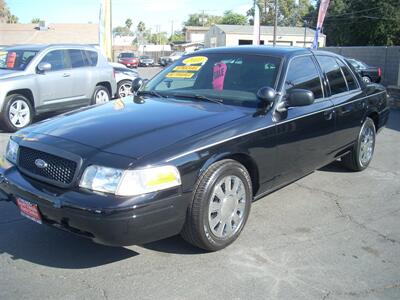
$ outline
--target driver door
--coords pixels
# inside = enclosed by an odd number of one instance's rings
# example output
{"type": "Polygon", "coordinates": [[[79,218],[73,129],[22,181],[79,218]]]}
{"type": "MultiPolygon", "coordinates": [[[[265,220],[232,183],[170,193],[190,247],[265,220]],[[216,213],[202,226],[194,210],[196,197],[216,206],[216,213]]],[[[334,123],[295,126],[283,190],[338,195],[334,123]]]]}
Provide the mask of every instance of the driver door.
{"type": "Polygon", "coordinates": [[[45,62],[51,64],[51,70],[44,73],[37,73],[36,79],[39,95],[40,106],[45,106],[49,108],[56,105],[59,107],[58,103],[65,99],[72,97],[73,89],[70,65],[68,57],[65,50],[52,50],[44,56],[40,63],[45,62]]]}

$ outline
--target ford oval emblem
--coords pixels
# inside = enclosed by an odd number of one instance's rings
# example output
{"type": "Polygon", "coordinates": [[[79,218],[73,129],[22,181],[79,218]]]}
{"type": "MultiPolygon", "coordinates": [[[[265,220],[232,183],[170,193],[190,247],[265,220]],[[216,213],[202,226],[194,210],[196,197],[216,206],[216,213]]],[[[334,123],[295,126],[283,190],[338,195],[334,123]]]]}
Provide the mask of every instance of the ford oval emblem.
{"type": "Polygon", "coordinates": [[[41,159],[36,159],[35,162],[35,164],[38,168],[43,169],[48,167],[48,163],[45,161],[41,159]]]}

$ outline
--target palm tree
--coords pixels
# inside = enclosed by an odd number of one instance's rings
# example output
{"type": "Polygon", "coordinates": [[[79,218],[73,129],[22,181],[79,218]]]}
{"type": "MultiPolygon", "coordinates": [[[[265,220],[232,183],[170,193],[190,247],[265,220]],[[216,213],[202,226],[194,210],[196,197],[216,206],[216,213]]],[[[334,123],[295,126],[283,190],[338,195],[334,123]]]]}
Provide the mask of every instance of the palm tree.
{"type": "Polygon", "coordinates": [[[125,26],[129,29],[130,29],[133,23],[132,24],[132,19],[128,18],[125,22],[125,26]]]}
{"type": "Polygon", "coordinates": [[[145,23],[141,21],[140,21],[137,26],[137,30],[141,33],[142,33],[146,30],[145,23]]]}

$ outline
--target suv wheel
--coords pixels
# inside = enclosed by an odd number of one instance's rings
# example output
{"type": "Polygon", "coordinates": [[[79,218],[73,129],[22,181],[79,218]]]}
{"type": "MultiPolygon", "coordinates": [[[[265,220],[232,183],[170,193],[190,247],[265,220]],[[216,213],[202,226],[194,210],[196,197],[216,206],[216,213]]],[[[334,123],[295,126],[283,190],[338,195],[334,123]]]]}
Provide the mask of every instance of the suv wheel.
{"type": "Polygon", "coordinates": [[[98,104],[102,104],[110,101],[110,96],[107,88],[103,86],[96,86],[92,98],[92,103],[93,105],[98,104]]]}
{"type": "Polygon", "coordinates": [[[31,104],[29,100],[25,96],[18,94],[13,94],[15,95],[10,95],[6,97],[5,106],[2,112],[2,122],[6,130],[10,132],[14,132],[31,124],[33,117],[33,109],[31,104]]]}
{"type": "Polygon", "coordinates": [[[215,163],[208,168],[200,179],[196,187],[191,205],[189,206],[185,224],[181,234],[184,239],[190,243],[200,248],[210,251],[215,251],[224,248],[236,240],[244,227],[249,215],[252,199],[252,186],[250,177],[245,167],[236,161],[227,159],[215,163]]]}

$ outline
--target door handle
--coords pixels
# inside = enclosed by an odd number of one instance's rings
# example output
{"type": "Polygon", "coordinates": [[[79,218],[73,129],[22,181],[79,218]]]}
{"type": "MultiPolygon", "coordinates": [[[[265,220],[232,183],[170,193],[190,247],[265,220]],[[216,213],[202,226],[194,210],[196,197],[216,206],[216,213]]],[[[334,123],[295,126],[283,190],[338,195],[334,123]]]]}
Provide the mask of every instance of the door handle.
{"type": "Polygon", "coordinates": [[[65,73],[64,72],[63,77],[70,77],[70,74],[69,73],[65,73]]]}
{"type": "Polygon", "coordinates": [[[332,109],[330,110],[328,110],[324,112],[324,116],[325,120],[332,120],[334,114],[334,110],[332,109]]]}

